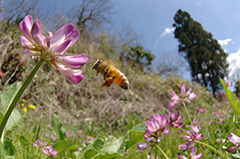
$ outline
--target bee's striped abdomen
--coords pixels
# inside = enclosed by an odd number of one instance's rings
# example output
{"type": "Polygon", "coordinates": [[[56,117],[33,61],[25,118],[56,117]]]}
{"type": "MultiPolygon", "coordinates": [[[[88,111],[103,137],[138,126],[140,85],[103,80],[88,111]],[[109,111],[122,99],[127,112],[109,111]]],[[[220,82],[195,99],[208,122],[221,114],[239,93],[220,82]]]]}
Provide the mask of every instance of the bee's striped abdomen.
{"type": "Polygon", "coordinates": [[[127,78],[123,73],[118,70],[115,70],[118,72],[115,78],[114,77],[114,82],[120,86],[122,88],[126,90],[129,88],[129,82],[127,78]]]}

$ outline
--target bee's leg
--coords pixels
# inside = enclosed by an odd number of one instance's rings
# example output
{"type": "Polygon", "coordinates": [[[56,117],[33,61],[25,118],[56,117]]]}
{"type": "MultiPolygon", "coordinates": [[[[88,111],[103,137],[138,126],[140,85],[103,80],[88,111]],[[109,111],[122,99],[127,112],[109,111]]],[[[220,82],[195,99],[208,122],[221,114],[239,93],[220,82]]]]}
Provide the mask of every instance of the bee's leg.
{"type": "Polygon", "coordinates": [[[106,79],[107,73],[109,69],[110,68],[107,68],[104,73],[104,81],[106,79]]]}
{"type": "Polygon", "coordinates": [[[96,72],[96,77],[100,71],[99,67],[96,72]]]}
{"type": "Polygon", "coordinates": [[[101,87],[106,87],[104,86],[109,87],[110,87],[113,82],[114,78],[112,77],[108,77],[107,80],[106,80],[102,83],[101,87]]]}

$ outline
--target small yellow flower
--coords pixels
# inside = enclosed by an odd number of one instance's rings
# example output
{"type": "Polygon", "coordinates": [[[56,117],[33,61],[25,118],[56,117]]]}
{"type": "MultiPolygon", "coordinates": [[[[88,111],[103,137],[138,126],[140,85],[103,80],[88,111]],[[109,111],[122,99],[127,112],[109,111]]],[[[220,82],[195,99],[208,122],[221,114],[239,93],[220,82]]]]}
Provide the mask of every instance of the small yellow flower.
{"type": "Polygon", "coordinates": [[[25,99],[22,99],[22,102],[26,102],[25,99]]]}
{"type": "Polygon", "coordinates": [[[36,106],[35,106],[31,104],[29,104],[29,108],[36,109],[36,106]]]}
{"type": "Polygon", "coordinates": [[[22,108],[24,105],[24,103],[21,103],[22,108]]]}
{"type": "Polygon", "coordinates": [[[23,108],[24,112],[27,112],[29,110],[25,107],[23,108]]]}

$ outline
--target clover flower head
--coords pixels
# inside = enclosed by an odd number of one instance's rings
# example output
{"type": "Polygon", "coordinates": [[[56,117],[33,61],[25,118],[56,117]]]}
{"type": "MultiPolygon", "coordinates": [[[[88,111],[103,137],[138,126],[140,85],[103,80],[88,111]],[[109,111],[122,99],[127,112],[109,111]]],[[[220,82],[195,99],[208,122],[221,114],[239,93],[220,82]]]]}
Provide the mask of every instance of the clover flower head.
{"type": "Polygon", "coordinates": [[[171,99],[173,102],[169,104],[169,107],[173,107],[177,105],[181,100],[181,98],[177,95],[176,94],[173,90],[170,94],[171,94],[172,98],[171,99]]]}
{"type": "Polygon", "coordinates": [[[144,136],[144,138],[145,142],[144,142],[137,144],[138,149],[140,150],[144,150],[150,147],[150,152],[149,150],[148,156],[150,156],[152,152],[153,146],[158,143],[162,140],[164,136],[168,135],[170,132],[169,122],[168,117],[165,113],[164,115],[155,114],[151,120],[152,121],[146,121],[147,126],[146,127],[146,132],[144,136]]]}
{"type": "Polygon", "coordinates": [[[51,145],[49,146],[45,146],[47,147],[43,148],[42,152],[43,154],[47,154],[48,157],[52,155],[52,156],[57,157],[58,153],[59,152],[55,150],[57,149],[53,149],[51,145]]]}
{"type": "Polygon", "coordinates": [[[23,47],[23,48],[27,49],[26,53],[30,54],[33,56],[43,58],[44,60],[49,62],[60,72],[71,82],[75,84],[79,83],[84,77],[81,70],[78,70],[80,67],[87,63],[89,59],[83,54],[72,56],[64,56],[65,53],[74,45],[77,40],[79,36],[79,30],[75,29],[73,24],[66,24],[53,34],[53,33],[49,32],[47,37],[43,36],[42,34],[40,21],[36,20],[33,24],[32,16],[28,15],[20,22],[19,27],[23,34],[19,39],[20,43],[23,47]]]}
{"type": "Polygon", "coordinates": [[[43,142],[39,139],[37,139],[37,141],[33,143],[33,146],[38,147],[45,147],[47,144],[47,142],[43,142]]]}
{"type": "Polygon", "coordinates": [[[205,108],[200,108],[199,111],[199,113],[203,113],[207,112],[207,109],[205,108]]]}
{"type": "Polygon", "coordinates": [[[236,146],[229,148],[228,152],[229,150],[230,154],[231,152],[235,151],[235,150],[240,148],[240,138],[236,135],[234,133],[230,133],[230,136],[229,134],[228,139],[236,146]]]}
{"type": "Polygon", "coordinates": [[[182,149],[183,152],[187,151],[189,148],[194,147],[194,144],[196,144],[192,141],[178,145],[178,149],[182,149]]]}
{"type": "Polygon", "coordinates": [[[174,114],[173,110],[170,110],[169,112],[170,122],[170,126],[175,128],[179,128],[182,127],[183,121],[183,116],[179,116],[179,112],[175,113],[174,114]]]}
{"type": "Polygon", "coordinates": [[[172,101],[173,102],[168,105],[169,107],[173,107],[177,105],[180,101],[184,101],[188,103],[190,103],[190,100],[194,99],[196,96],[196,94],[192,92],[192,88],[188,88],[190,89],[186,92],[185,84],[182,84],[181,87],[181,93],[179,97],[173,90],[171,93],[170,93],[172,97],[171,99],[172,101]]]}
{"type": "Polygon", "coordinates": [[[148,148],[149,147],[151,147],[149,154],[151,154],[152,148],[152,146],[156,143],[160,142],[162,138],[170,133],[170,128],[166,127],[169,125],[169,121],[167,115],[163,115],[155,114],[151,120],[152,121],[146,121],[146,132],[144,136],[144,140],[148,143],[140,143],[137,145],[139,150],[144,150],[148,148]]]}
{"type": "Polygon", "coordinates": [[[146,121],[147,126],[146,131],[148,133],[154,133],[160,130],[161,131],[163,131],[165,127],[169,125],[169,123],[167,115],[164,115],[166,114],[160,116],[159,114],[155,114],[151,121],[146,121]]]}
{"type": "MultiPolygon", "coordinates": [[[[192,159],[198,159],[202,157],[202,153],[200,153],[197,155],[196,156],[197,148],[193,147],[189,148],[193,151],[190,153],[190,157],[189,158],[192,159]]],[[[179,159],[189,159],[186,157],[182,155],[182,154],[178,153],[178,155],[179,159]]]]}
{"type": "Polygon", "coordinates": [[[33,146],[37,147],[41,149],[43,154],[47,154],[47,156],[49,156],[54,155],[52,156],[57,157],[58,153],[59,152],[55,150],[57,149],[53,149],[51,145],[49,146],[47,146],[47,142],[42,142],[39,138],[37,141],[33,143],[33,146]]]}
{"type": "Polygon", "coordinates": [[[196,126],[192,125],[191,126],[191,131],[194,133],[192,133],[189,131],[186,132],[190,135],[189,136],[185,136],[187,140],[189,137],[190,141],[199,140],[201,140],[204,136],[201,134],[199,134],[200,130],[201,129],[199,125],[196,126]]]}
{"type": "Polygon", "coordinates": [[[190,89],[186,92],[185,84],[182,84],[181,89],[181,94],[182,100],[183,98],[186,102],[190,103],[190,100],[196,97],[196,94],[190,91],[192,91],[192,88],[188,88],[190,89]]]}
{"type": "Polygon", "coordinates": [[[196,125],[198,126],[191,125],[191,133],[190,131],[186,131],[188,135],[183,136],[183,139],[189,142],[182,144],[178,146],[178,148],[183,150],[184,151],[185,151],[194,146],[195,142],[193,141],[198,140],[200,140],[205,137],[201,134],[199,134],[201,128],[199,127],[201,126],[196,125]]]}
{"type": "Polygon", "coordinates": [[[169,112],[169,117],[168,119],[168,115],[164,114],[163,115],[155,114],[153,117],[150,121],[146,121],[146,132],[144,136],[144,138],[145,142],[144,142],[137,144],[138,149],[140,150],[144,150],[150,147],[150,152],[149,150],[148,156],[151,156],[152,151],[155,144],[159,143],[163,138],[165,136],[170,134],[170,127],[173,127],[178,128],[182,126],[183,122],[182,123],[183,117],[181,116],[179,116],[179,111],[178,113],[174,113],[171,109],[169,112]]]}

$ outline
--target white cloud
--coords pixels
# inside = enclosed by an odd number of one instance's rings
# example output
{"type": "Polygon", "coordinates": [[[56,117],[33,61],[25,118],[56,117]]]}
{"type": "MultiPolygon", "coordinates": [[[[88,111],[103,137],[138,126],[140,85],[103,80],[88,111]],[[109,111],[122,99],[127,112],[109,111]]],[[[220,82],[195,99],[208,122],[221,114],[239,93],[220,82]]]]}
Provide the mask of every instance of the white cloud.
{"type": "Polygon", "coordinates": [[[227,44],[233,40],[230,38],[223,40],[218,40],[218,43],[222,46],[224,46],[229,45],[227,44]]]}
{"type": "Polygon", "coordinates": [[[229,64],[228,71],[229,69],[229,78],[233,80],[238,80],[240,76],[240,49],[238,49],[238,51],[234,53],[231,53],[227,58],[227,60],[229,64]]]}
{"type": "Polygon", "coordinates": [[[153,48],[156,48],[159,43],[160,39],[169,34],[173,32],[174,32],[175,28],[173,26],[172,28],[168,27],[166,28],[165,28],[163,33],[158,37],[153,46],[153,48]]]}
{"type": "Polygon", "coordinates": [[[171,28],[167,27],[167,29],[166,27],[164,31],[159,38],[161,38],[167,35],[168,34],[172,33],[175,29],[174,27],[171,28]]]}

